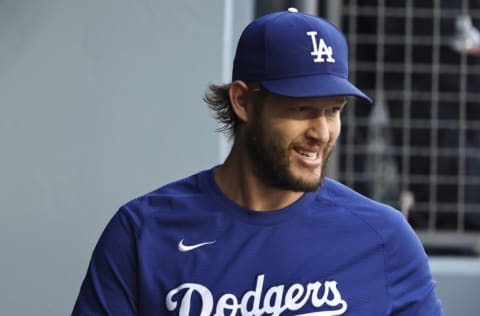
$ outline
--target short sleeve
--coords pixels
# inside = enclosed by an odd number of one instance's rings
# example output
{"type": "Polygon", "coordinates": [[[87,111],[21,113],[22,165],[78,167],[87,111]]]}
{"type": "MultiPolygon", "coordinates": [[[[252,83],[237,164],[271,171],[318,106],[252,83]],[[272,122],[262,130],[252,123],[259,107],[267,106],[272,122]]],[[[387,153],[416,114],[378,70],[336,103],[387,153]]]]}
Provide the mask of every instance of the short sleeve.
{"type": "Polygon", "coordinates": [[[137,311],[136,304],[136,291],[137,287],[136,272],[136,252],[135,221],[123,207],[114,216],[108,224],[101,236],[96,246],[91,259],[86,276],[81,286],[80,292],[74,307],[72,314],[74,316],[93,315],[136,315],[137,311]]]}
{"type": "Polygon", "coordinates": [[[392,299],[392,307],[390,316],[421,316],[425,315],[434,316],[444,316],[441,304],[435,292],[436,283],[432,278],[428,261],[428,258],[422,245],[416,234],[408,223],[403,217],[400,212],[396,212],[396,224],[386,240],[385,250],[386,254],[388,291],[392,299]]]}

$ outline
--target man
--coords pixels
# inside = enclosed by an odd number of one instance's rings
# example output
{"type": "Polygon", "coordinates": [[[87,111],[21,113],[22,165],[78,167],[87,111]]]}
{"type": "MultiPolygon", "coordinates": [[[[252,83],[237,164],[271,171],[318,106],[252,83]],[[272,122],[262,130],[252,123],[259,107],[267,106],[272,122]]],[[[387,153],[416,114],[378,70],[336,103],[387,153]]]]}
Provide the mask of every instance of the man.
{"type": "Polygon", "coordinates": [[[232,84],[211,87],[205,98],[234,141],[231,152],[223,164],[168,185],[125,204],[109,223],[97,245],[72,315],[348,315],[443,315],[435,293],[426,255],[414,233],[398,211],[373,201],[324,176],[325,166],[340,131],[340,113],[349,95],[372,101],[347,80],[347,44],[343,35],[335,26],[319,18],[292,10],[269,14],[251,23],[244,31],[237,46],[232,84]]]}

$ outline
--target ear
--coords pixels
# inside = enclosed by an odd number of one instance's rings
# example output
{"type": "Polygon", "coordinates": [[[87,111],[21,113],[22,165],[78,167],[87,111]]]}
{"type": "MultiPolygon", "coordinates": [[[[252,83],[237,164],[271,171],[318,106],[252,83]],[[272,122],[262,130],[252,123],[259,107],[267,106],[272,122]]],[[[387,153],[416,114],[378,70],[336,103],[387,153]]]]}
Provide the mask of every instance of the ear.
{"type": "Polygon", "coordinates": [[[244,122],[248,122],[248,105],[249,101],[248,92],[248,86],[244,81],[238,80],[231,83],[229,91],[229,95],[231,103],[232,108],[235,113],[240,120],[244,122]]]}

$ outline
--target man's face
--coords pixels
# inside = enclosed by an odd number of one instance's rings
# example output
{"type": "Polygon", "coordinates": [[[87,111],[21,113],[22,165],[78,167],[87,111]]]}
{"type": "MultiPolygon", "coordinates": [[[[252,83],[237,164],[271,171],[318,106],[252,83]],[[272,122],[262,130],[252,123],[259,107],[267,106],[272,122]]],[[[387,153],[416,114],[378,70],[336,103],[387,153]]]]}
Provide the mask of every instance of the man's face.
{"type": "Polygon", "coordinates": [[[274,188],[299,192],[314,191],[318,189],[323,179],[325,167],[341,128],[340,113],[345,104],[345,97],[291,98],[268,94],[264,100],[264,104],[255,104],[254,113],[246,124],[246,140],[248,153],[254,172],[262,182],[274,188]]]}

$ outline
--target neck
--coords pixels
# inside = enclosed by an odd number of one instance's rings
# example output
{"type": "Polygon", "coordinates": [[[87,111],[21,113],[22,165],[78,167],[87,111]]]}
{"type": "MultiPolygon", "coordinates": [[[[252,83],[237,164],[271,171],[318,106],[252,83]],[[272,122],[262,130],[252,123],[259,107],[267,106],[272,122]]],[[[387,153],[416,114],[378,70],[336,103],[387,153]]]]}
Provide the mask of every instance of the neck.
{"type": "Polygon", "coordinates": [[[304,193],[278,189],[269,185],[262,181],[254,171],[251,166],[251,162],[247,154],[246,148],[240,148],[239,144],[234,144],[232,149],[224,164],[215,170],[215,179],[222,192],[229,198],[244,207],[257,211],[265,211],[276,210],[284,208],[298,200],[304,193]]]}

